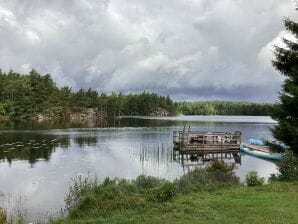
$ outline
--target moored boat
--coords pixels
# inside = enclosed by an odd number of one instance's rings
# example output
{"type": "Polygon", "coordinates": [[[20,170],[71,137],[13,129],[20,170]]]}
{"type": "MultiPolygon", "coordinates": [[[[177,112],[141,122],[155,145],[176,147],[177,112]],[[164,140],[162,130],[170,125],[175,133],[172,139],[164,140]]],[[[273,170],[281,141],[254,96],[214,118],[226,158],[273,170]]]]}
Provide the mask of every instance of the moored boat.
{"type": "Polygon", "coordinates": [[[276,140],[264,140],[256,138],[251,138],[249,141],[250,144],[254,145],[265,146],[269,147],[270,146],[277,147],[284,150],[284,149],[288,148],[284,143],[276,140]]]}
{"type": "Polygon", "coordinates": [[[274,153],[270,152],[268,148],[266,147],[262,147],[254,145],[248,144],[241,144],[240,146],[240,150],[243,152],[256,157],[261,158],[273,160],[281,160],[284,154],[282,153],[274,153]]]}

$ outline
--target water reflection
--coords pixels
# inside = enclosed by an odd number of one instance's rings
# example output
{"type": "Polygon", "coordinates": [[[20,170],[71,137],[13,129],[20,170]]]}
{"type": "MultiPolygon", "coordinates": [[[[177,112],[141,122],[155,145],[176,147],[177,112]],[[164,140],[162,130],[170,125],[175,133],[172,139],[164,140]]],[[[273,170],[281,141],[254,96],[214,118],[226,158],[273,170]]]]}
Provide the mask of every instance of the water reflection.
{"type": "Polygon", "coordinates": [[[178,163],[182,166],[184,173],[186,173],[192,170],[197,167],[199,168],[203,168],[209,165],[214,161],[217,160],[221,160],[225,162],[226,164],[233,165],[235,168],[237,164],[241,166],[241,153],[233,152],[235,153],[208,153],[204,155],[194,154],[189,154],[181,153],[177,148],[173,148],[173,161],[174,161],[178,163]]]}
{"type": "Polygon", "coordinates": [[[81,148],[85,146],[96,146],[97,141],[97,137],[95,136],[78,136],[80,137],[76,137],[74,140],[74,142],[78,144],[81,148]]]}
{"type": "Polygon", "coordinates": [[[3,162],[7,161],[10,165],[15,160],[20,160],[27,161],[33,166],[37,162],[41,160],[49,161],[52,153],[55,151],[55,148],[60,147],[68,148],[69,144],[69,138],[54,136],[45,135],[33,133],[19,132],[2,132],[0,140],[0,158],[3,162]]]}
{"type": "Polygon", "coordinates": [[[120,126],[119,121],[121,121],[117,118],[113,118],[115,119],[107,120],[88,120],[84,122],[80,122],[78,123],[74,122],[56,121],[45,121],[41,122],[29,121],[0,121],[0,130],[38,130],[53,129],[57,129],[78,128],[91,128],[98,127],[102,128],[109,127],[113,127],[120,126]]]}

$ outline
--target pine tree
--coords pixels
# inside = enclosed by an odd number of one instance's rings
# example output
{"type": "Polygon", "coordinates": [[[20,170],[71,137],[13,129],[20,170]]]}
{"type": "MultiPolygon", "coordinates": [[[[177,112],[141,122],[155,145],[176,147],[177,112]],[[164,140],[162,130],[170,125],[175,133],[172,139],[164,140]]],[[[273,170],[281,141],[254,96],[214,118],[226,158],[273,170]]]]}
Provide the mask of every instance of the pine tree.
{"type": "Polygon", "coordinates": [[[271,115],[274,119],[278,121],[277,126],[272,130],[274,135],[277,139],[282,141],[287,144],[294,153],[298,153],[298,23],[295,22],[289,19],[285,19],[284,23],[286,30],[290,32],[293,36],[294,40],[283,38],[284,45],[286,46],[283,48],[275,45],[275,58],[273,61],[273,65],[285,78],[279,98],[280,102],[276,104],[273,110],[271,115]]]}

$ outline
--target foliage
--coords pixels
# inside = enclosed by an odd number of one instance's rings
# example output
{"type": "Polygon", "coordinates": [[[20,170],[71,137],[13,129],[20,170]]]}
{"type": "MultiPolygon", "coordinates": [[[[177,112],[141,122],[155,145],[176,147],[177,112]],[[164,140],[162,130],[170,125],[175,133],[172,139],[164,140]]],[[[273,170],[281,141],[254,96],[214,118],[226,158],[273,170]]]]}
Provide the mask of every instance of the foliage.
{"type": "Polygon", "coordinates": [[[0,101],[0,115],[5,115],[3,116],[7,115],[8,106],[7,103],[1,103],[0,101]]]}
{"type": "Polygon", "coordinates": [[[107,178],[101,183],[94,184],[95,182],[85,178],[86,182],[90,182],[91,183],[83,186],[91,186],[91,188],[87,187],[88,190],[84,191],[87,188],[83,187],[84,190],[80,191],[79,196],[80,199],[71,207],[67,208],[69,212],[70,217],[77,218],[87,214],[90,217],[97,216],[99,215],[105,217],[116,211],[119,211],[127,209],[134,209],[138,207],[142,207],[144,200],[138,196],[138,190],[133,183],[123,180],[119,180],[117,179],[111,180],[107,178]]]}
{"type": "Polygon", "coordinates": [[[298,153],[298,147],[297,149],[298,141],[298,37],[298,23],[290,20],[291,19],[285,19],[284,24],[287,31],[292,34],[294,39],[292,40],[284,38],[283,41],[286,47],[275,46],[275,58],[273,62],[273,65],[285,78],[279,98],[280,102],[275,104],[271,111],[271,115],[278,123],[273,130],[275,138],[283,142],[291,148],[294,152],[298,153]]]}
{"type": "Polygon", "coordinates": [[[252,116],[268,115],[269,110],[273,106],[270,104],[262,103],[240,102],[218,101],[206,101],[204,102],[182,102],[178,103],[178,112],[179,112],[185,115],[254,115],[252,116]]]}
{"type": "Polygon", "coordinates": [[[137,177],[136,180],[133,181],[134,184],[139,188],[146,190],[159,187],[160,186],[166,181],[159,178],[149,176],[141,175],[137,177]]]}
{"type": "Polygon", "coordinates": [[[230,164],[226,164],[223,160],[214,160],[212,164],[207,168],[209,170],[207,171],[216,172],[220,172],[227,173],[232,172],[234,168],[234,164],[228,165],[230,164]]]}
{"type": "MultiPolygon", "coordinates": [[[[142,207],[146,200],[150,202],[166,202],[174,198],[176,194],[190,192],[196,189],[211,189],[226,185],[233,185],[238,184],[239,180],[232,172],[226,171],[228,166],[223,164],[220,161],[221,167],[225,167],[225,172],[217,170],[206,169],[196,169],[186,174],[179,179],[172,182],[153,177],[147,177],[142,175],[131,181],[120,179],[111,179],[107,178],[101,182],[85,177],[80,176],[74,179],[68,193],[65,198],[66,208],[70,213],[70,217],[77,217],[89,210],[105,216],[110,214],[111,210],[120,210],[124,207],[128,209],[135,209],[136,205],[142,207]]],[[[87,214],[94,215],[93,213],[89,213],[87,214]]]]}
{"type": "Polygon", "coordinates": [[[247,186],[259,186],[263,185],[264,181],[264,178],[262,178],[258,177],[258,175],[256,171],[253,171],[249,172],[246,176],[246,180],[247,186]]]}
{"type": "Polygon", "coordinates": [[[0,115],[6,115],[14,119],[29,119],[40,113],[45,114],[53,113],[60,118],[69,108],[73,109],[80,108],[94,108],[102,113],[110,116],[127,115],[149,115],[154,114],[158,115],[163,113],[176,114],[176,106],[169,96],[161,96],[155,93],[144,92],[139,94],[130,94],[126,95],[114,93],[109,95],[101,94],[96,91],[89,88],[88,90],[80,89],[74,92],[70,87],[66,86],[58,88],[49,74],[45,75],[41,75],[37,71],[33,70],[28,74],[22,75],[12,71],[3,74],[0,69],[0,78],[1,82],[0,89],[0,115]],[[57,108],[59,109],[57,113],[57,108]]]}
{"type": "Polygon", "coordinates": [[[72,87],[65,86],[59,89],[49,74],[44,75],[40,74],[34,69],[28,74],[20,74],[13,71],[7,73],[0,71],[0,115],[6,115],[13,119],[30,119],[38,114],[53,114],[54,118],[63,118],[69,109],[86,108],[93,108],[100,112],[109,116],[134,115],[173,115],[179,112],[186,115],[212,115],[216,114],[221,115],[266,115],[271,105],[269,104],[262,104],[243,102],[213,101],[205,102],[186,102],[176,103],[168,96],[161,96],[155,93],[145,92],[137,94],[131,94],[113,93],[108,95],[104,93],[100,93],[90,88],[86,90],[82,89],[75,91],[70,88],[72,87]]]}
{"type": "Polygon", "coordinates": [[[79,176],[75,178],[72,179],[72,184],[69,188],[69,191],[64,199],[66,206],[67,209],[69,209],[73,207],[81,198],[84,194],[92,190],[97,185],[97,181],[96,177],[95,180],[91,180],[88,175],[87,177],[79,176]]]}
{"type": "Polygon", "coordinates": [[[152,202],[147,200],[143,200],[144,194],[135,194],[127,195],[125,199],[121,198],[105,201],[95,200],[96,194],[89,194],[89,201],[86,200],[85,205],[88,209],[81,207],[77,207],[66,217],[56,221],[57,224],[86,223],[164,223],[248,223],[287,223],[292,224],[297,223],[298,217],[297,209],[298,201],[293,199],[298,198],[298,193],[297,182],[273,182],[264,186],[248,187],[240,185],[234,186],[227,186],[223,188],[218,188],[213,191],[204,190],[187,194],[178,194],[169,201],[165,202],[152,202]],[[73,212],[78,215],[72,216],[73,212]]]}
{"type": "Polygon", "coordinates": [[[282,160],[277,163],[277,165],[280,175],[279,173],[278,179],[284,181],[289,181],[298,180],[298,159],[293,153],[289,152],[287,153],[286,153],[282,160]]]}
{"type": "Polygon", "coordinates": [[[151,189],[148,193],[148,199],[149,201],[158,202],[165,202],[171,200],[176,194],[176,186],[175,184],[170,182],[167,182],[162,185],[162,186],[155,188],[151,189]]]}
{"type": "Polygon", "coordinates": [[[216,170],[216,171],[211,168],[206,168],[202,169],[198,168],[195,168],[195,169],[179,178],[179,179],[175,181],[177,186],[177,191],[181,193],[188,193],[195,190],[209,189],[213,189],[219,187],[232,184],[233,185],[238,184],[240,179],[231,172],[224,172],[216,170]]]}

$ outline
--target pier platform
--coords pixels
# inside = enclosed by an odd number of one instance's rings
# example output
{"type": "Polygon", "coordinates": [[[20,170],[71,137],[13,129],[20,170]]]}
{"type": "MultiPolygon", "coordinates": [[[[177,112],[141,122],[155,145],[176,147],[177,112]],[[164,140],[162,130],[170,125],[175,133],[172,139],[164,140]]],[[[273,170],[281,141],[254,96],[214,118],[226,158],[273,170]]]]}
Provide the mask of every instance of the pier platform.
{"type": "MultiPolygon", "coordinates": [[[[229,132],[210,132],[188,131],[173,131],[173,148],[174,154],[177,153],[179,158],[196,158],[201,157],[203,161],[206,160],[222,159],[226,158],[233,157],[236,163],[241,163],[240,152],[241,136],[241,132],[237,131],[233,133],[229,132]]],[[[177,158],[177,155],[174,156],[177,158]]]]}

